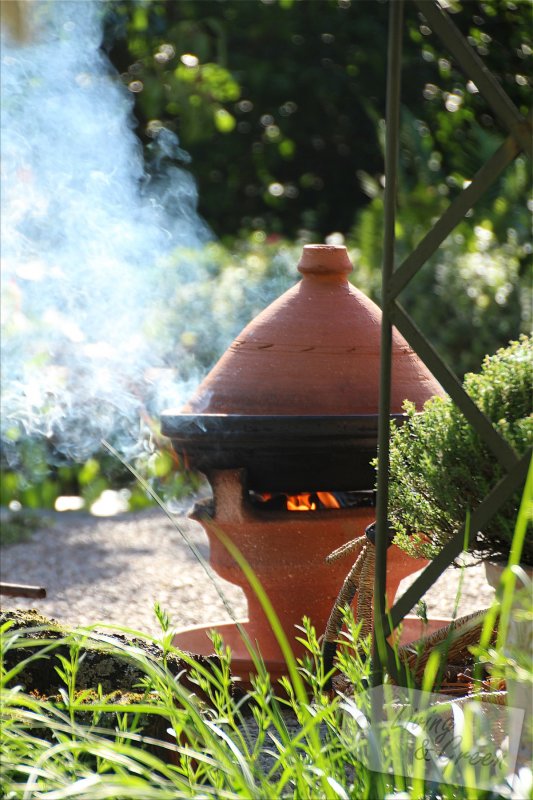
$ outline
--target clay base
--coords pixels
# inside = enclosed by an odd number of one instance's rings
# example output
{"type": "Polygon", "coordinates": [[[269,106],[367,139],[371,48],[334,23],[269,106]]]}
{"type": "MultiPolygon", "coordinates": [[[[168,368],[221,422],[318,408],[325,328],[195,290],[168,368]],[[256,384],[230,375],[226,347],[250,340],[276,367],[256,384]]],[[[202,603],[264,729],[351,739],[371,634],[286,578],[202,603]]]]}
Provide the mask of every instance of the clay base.
{"type": "MultiPolygon", "coordinates": [[[[231,668],[233,676],[239,679],[244,686],[250,686],[250,675],[257,671],[242,639],[240,632],[234,622],[190,627],[177,632],[173,639],[173,645],[178,648],[196,653],[200,655],[210,655],[213,651],[213,647],[208,635],[213,629],[217,630],[223,638],[225,644],[231,648],[232,654],[231,668]]],[[[405,644],[432,633],[450,622],[450,619],[428,619],[427,625],[417,617],[407,616],[404,621],[399,644],[405,644]]],[[[265,663],[273,682],[287,674],[286,662],[281,658],[265,658],[265,663]]],[[[248,620],[240,621],[250,639],[254,642],[254,635],[253,626],[248,620]]]]}

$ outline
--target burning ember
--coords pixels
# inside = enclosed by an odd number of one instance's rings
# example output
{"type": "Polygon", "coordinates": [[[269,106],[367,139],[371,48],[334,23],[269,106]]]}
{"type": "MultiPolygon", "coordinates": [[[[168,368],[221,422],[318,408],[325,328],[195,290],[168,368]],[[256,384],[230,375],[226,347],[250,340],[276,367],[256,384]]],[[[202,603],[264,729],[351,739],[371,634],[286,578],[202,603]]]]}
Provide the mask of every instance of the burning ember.
{"type": "Polygon", "coordinates": [[[313,511],[327,509],[338,509],[350,507],[375,505],[373,492],[335,492],[317,491],[315,492],[304,492],[294,495],[283,493],[259,493],[251,492],[251,498],[254,503],[266,506],[270,509],[294,511],[298,512],[313,511]]]}
{"type": "Polygon", "coordinates": [[[287,496],[287,510],[292,511],[315,511],[320,505],[326,508],[341,508],[340,504],[332,493],[326,492],[317,492],[315,493],[307,493],[287,496]]]}

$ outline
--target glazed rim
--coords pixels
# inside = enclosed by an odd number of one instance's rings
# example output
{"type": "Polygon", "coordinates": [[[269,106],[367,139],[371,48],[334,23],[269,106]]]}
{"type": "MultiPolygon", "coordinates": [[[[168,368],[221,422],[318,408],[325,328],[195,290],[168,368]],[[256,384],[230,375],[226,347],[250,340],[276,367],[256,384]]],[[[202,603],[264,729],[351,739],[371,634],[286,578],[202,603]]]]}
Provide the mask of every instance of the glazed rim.
{"type": "MultiPolygon", "coordinates": [[[[375,485],[375,471],[370,462],[376,455],[378,435],[378,414],[323,416],[209,414],[184,414],[168,411],[161,415],[162,433],[170,438],[177,454],[186,459],[186,464],[208,476],[213,470],[244,469],[248,488],[261,492],[283,492],[293,494],[304,491],[343,491],[368,490],[375,485]]],[[[407,415],[392,415],[400,423],[407,415]]]]}
{"type": "MultiPolygon", "coordinates": [[[[368,438],[377,435],[378,421],[378,414],[332,415],[251,415],[229,414],[190,414],[178,413],[171,410],[161,413],[162,433],[170,438],[183,441],[202,440],[215,440],[219,443],[237,439],[243,444],[248,438],[256,444],[258,439],[265,439],[271,449],[274,445],[273,436],[281,437],[277,444],[282,447],[285,441],[305,438],[311,447],[317,444],[318,440],[325,439],[332,442],[338,439],[368,438]]],[[[390,418],[401,424],[406,418],[406,414],[392,414],[390,418]]]]}

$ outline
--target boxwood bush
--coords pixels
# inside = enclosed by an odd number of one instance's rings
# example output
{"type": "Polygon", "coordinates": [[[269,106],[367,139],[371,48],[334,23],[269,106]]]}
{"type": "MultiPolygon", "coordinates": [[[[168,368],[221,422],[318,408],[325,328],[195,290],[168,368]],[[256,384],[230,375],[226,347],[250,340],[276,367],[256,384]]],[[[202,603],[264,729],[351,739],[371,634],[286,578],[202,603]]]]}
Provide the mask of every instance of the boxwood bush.
{"type": "MultiPolygon", "coordinates": [[[[406,403],[407,420],[404,425],[392,427],[390,450],[390,501],[389,516],[397,532],[395,543],[411,554],[433,558],[463,525],[469,511],[474,509],[505,474],[502,466],[449,397],[429,399],[419,414],[411,403],[406,403]]],[[[525,335],[484,360],[481,372],[466,374],[463,385],[466,391],[499,432],[521,456],[533,443],[532,390],[533,382],[533,341],[525,335]]],[[[481,532],[471,531],[469,549],[481,556],[499,560],[508,559],[516,518],[522,494],[521,489],[509,499],[481,532]]],[[[523,563],[533,566],[533,536],[528,535],[522,555],[523,563]]]]}

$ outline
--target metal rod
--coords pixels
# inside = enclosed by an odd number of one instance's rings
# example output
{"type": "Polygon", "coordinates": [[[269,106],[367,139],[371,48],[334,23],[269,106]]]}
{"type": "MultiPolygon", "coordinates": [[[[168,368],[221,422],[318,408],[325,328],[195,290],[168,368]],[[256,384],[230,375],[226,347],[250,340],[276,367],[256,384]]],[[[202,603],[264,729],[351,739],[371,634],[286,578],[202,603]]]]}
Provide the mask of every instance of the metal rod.
{"type": "Polygon", "coordinates": [[[476,175],[472,184],[453,203],[416,249],[404,262],[398,272],[394,272],[394,230],[398,152],[401,75],[401,44],[403,0],[390,0],[387,87],[385,189],[384,212],[384,258],[382,274],[382,322],[378,449],[376,560],[374,590],[373,686],[382,683],[384,667],[388,663],[391,674],[399,672],[394,663],[394,654],[385,639],[440,575],[464,549],[464,525],[392,608],[388,616],[384,615],[386,576],[386,541],[389,477],[390,394],[391,382],[392,324],[395,323],[418,355],[435,375],[508,472],[473,512],[470,521],[472,531],[478,532],[526,477],[528,456],[518,457],[508,443],[502,439],[466,393],[451,369],[445,364],[394,298],[432,254],[492,182],[494,173],[501,172],[516,155],[518,146],[530,156],[532,148],[531,125],[521,114],[440,6],[435,0],[414,0],[421,11],[465,72],[472,79],[495,113],[509,129],[511,136],[476,175]]]}
{"type": "Polygon", "coordinates": [[[424,238],[395,271],[389,283],[389,293],[387,300],[392,300],[397,296],[423,265],[434,253],[444,240],[463,219],[466,213],[470,210],[489,187],[495,182],[501,173],[514,159],[521,152],[514,137],[510,136],[483,166],[479,170],[474,177],[470,185],[462,191],[450,205],[424,238]]]}
{"type": "MultiPolygon", "coordinates": [[[[376,519],[376,555],[374,581],[373,669],[372,680],[374,686],[381,685],[383,678],[383,667],[387,660],[385,638],[383,634],[382,621],[385,617],[388,532],[387,528],[389,464],[390,406],[392,354],[392,328],[387,304],[383,302],[381,331],[380,383],[378,437],[377,514],[376,519]]],[[[402,39],[403,27],[403,0],[392,0],[389,4],[389,24],[386,113],[385,191],[384,206],[384,250],[382,274],[382,298],[388,297],[388,285],[394,269],[396,191],[397,185],[400,115],[402,39]]]]}
{"type": "Polygon", "coordinates": [[[24,597],[41,599],[46,597],[46,589],[42,587],[31,585],[26,585],[6,583],[0,583],[0,595],[15,597],[24,597]]]}
{"type": "Polygon", "coordinates": [[[521,148],[531,157],[532,153],[532,145],[531,128],[528,122],[519,111],[506,93],[477,54],[462,35],[450,18],[438,2],[427,2],[427,0],[415,0],[431,29],[435,31],[462,69],[468,78],[472,80],[495,114],[519,143],[521,148]]]}
{"type": "Polygon", "coordinates": [[[390,316],[395,325],[428,368],[441,384],[493,454],[494,458],[507,470],[512,469],[517,461],[518,456],[508,442],[499,434],[490,421],[465,391],[457,377],[426,339],[410,317],[398,303],[394,301],[389,310],[390,316]]]}
{"type": "MultiPolygon", "coordinates": [[[[465,524],[443,548],[393,606],[384,624],[384,635],[388,636],[391,632],[411,610],[426,592],[461,553],[464,549],[465,524]]],[[[516,463],[513,469],[499,481],[493,489],[473,512],[470,519],[470,529],[472,533],[482,530],[507,499],[516,491],[520,489],[525,483],[531,459],[531,451],[527,451],[516,463]]]]}

